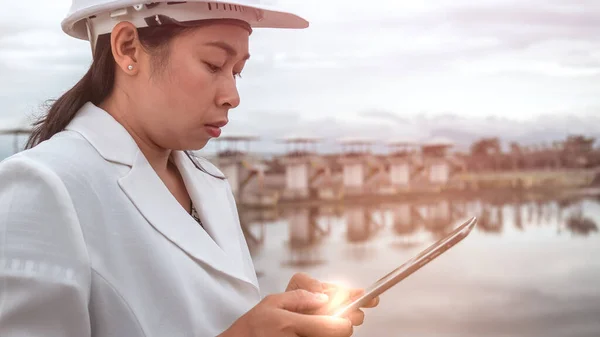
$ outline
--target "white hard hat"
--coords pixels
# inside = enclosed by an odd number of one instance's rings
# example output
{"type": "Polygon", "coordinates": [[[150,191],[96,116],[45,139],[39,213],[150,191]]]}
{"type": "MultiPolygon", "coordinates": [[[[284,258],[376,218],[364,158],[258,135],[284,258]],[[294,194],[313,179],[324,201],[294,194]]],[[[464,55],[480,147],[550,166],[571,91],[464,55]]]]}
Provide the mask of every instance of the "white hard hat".
{"type": "Polygon", "coordinates": [[[90,41],[93,49],[98,35],[110,33],[116,24],[122,21],[128,21],[139,28],[163,24],[160,18],[168,18],[169,20],[183,23],[209,19],[236,19],[247,22],[252,27],[277,28],[305,28],[309,25],[306,20],[294,14],[258,4],[261,0],[206,0],[174,1],[160,0],[144,3],[139,0],[72,0],[72,5],[68,14],[61,24],[64,32],[73,37],[90,41]]]}

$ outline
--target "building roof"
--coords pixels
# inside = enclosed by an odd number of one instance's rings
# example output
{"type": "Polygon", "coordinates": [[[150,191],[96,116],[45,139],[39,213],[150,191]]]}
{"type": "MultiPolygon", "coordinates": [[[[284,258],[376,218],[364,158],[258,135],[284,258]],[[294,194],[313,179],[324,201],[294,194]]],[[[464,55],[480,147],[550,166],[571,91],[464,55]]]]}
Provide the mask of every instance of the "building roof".
{"type": "Polygon", "coordinates": [[[443,137],[435,137],[427,141],[422,144],[423,147],[453,147],[455,144],[455,142],[447,138],[443,137]]]}
{"type": "Polygon", "coordinates": [[[321,141],[322,139],[323,138],[319,137],[307,135],[301,136],[303,135],[290,135],[280,138],[280,142],[287,143],[317,143],[321,141]]]}
{"type": "Polygon", "coordinates": [[[365,137],[354,136],[350,136],[348,137],[344,137],[340,138],[337,140],[340,144],[347,145],[367,145],[374,144],[375,140],[371,138],[365,137]]]}

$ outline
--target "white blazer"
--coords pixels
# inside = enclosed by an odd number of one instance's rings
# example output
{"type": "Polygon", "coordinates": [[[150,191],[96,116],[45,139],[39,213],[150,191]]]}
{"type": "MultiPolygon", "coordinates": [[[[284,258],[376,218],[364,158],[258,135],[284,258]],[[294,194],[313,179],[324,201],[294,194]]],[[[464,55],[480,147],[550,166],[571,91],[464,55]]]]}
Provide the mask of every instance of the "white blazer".
{"type": "Polygon", "coordinates": [[[234,199],[228,183],[221,172],[207,160],[178,151],[173,155],[205,229],[178,203],[149,164],[128,132],[107,113],[88,102],[64,131],[34,148],[15,155],[0,163],[0,336],[93,337],[184,337],[216,336],[225,330],[238,318],[259,302],[260,296],[254,267],[241,229],[234,199]]]}

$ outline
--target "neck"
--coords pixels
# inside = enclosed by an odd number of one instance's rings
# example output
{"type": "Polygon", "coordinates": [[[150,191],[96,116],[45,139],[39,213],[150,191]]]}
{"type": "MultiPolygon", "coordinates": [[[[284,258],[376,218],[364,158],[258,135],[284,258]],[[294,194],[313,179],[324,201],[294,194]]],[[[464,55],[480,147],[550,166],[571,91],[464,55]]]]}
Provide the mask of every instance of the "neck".
{"type": "Polygon", "coordinates": [[[169,167],[169,159],[172,151],[169,149],[162,148],[152,141],[150,137],[144,132],[137,121],[132,117],[141,115],[131,113],[135,108],[126,97],[119,98],[117,95],[112,94],[98,106],[107,112],[118,122],[123,126],[132,137],[145,157],[148,162],[159,175],[166,173],[169,167]]]}

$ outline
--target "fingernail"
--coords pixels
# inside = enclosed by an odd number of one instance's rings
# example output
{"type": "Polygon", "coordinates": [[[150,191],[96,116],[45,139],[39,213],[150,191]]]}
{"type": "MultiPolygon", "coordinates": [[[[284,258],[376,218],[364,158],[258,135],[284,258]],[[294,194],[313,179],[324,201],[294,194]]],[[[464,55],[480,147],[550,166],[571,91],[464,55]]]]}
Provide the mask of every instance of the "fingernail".
{"type": "Polygon", "coordinates": [[[325,295],[327,294],[320,293],[316,293],[318,294],[315,294],[318,301],[322,301],[325,302],[329,300],[329,296],[325,295]]]}

